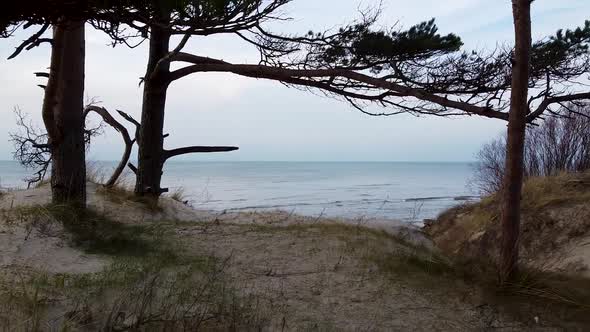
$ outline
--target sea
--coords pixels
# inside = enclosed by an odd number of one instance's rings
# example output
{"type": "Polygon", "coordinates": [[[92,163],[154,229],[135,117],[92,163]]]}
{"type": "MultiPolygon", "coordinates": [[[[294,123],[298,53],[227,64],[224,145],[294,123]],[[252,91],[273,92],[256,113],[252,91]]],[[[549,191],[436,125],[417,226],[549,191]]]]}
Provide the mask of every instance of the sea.
{"type": "MultiPolygon", "coordinates": [[[[335,217],[375,219],[394,219],[418,224],[427,219],[432,219],[445,210],[456,205],[479,199],[476,193],[470,189],[469,182],[473,172],[473,163],[397,162],[217,162],[171,161],[166,164],[161,186],[168,187],[172,192],[182,187],[187,201],[196,208],[219,211],[255,211],[282,210],[301,215],[335,217]]],[[[0,161],[0,186],[7,188],[24,188],[27,184],[22,180],[33,172],[12,161],[0,161]]],[[[116,162],[92,162],[91,168],[107,175],[116,162]]],[[[133,182],[128,173],[128,183],[133,182]]]]}

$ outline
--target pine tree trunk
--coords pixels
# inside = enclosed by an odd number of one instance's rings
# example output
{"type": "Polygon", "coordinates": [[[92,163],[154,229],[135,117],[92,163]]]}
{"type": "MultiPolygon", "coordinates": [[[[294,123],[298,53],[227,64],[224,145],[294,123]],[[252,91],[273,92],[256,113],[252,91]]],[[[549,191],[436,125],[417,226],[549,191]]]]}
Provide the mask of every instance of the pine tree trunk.
{"type": "Polygon", "coordinates": [[[77,204],[85,207],[86,201],[86,182],[83,103],[84,93],[85,58],[85,41],[84,22],[65,22],[54,28],[54,39],[50,75],[43,107],[43,117],[49,136],[49,140],[52,156],[51,184],[52,192],[52,202],[58,204],[77,204]]]}
{"type": "Polygon", "coordinates": [[[508,128],[506,159],[506,169],[503,187],[503,200],[501,220],[502,224],[502,232],[500,266],[500,282],[504,283],[512,278],[517,271],[520,224],[520,208],[523,178],[523,166],[526,124],[529,73],[531,46],[531,33],[530,0],[513,0],[513,10],[515,34],[515,51],[513,63],[511,99],[508,128]]]}
{"type": "Polygon", "coordinates": [[[136,187],[135,191],[137,195],[158,198],[161,193],[161,180],[164,162],[163,131],[166,99],[168,84],[169,63],[165,62],[157,66],[159,60],[166,56],[169,51],[170,33],[153,26],[151,33],[148,66],[144,81],[144,88],[140,132],[138,145],[139,149],[136,187]]]}

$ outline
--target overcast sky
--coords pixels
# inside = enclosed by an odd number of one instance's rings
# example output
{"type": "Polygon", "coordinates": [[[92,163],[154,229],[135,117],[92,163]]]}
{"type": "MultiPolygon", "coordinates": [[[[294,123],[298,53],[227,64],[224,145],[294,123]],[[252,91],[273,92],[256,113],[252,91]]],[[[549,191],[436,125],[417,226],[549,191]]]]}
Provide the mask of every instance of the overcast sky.
{"type": "MultiPolygon", "coordinates": [[[[171,134],[165,144],[170,148],[185,145],[238,145],[241,151],[226,154],[194,155],[188,158],[198,160],[352,161],[470,161],[481,145],[504,130],[506,124],[497,120],[470,118],[443,119],[437,118],[402,116],[379,118],[364,115],[342,102],[285,87],[275,82],[250,79],[223,74],[198,74],[174,83],[169,90],[165,128],[171,134]]],[[[397,24],[404,27],[435,17],[442,33],[454,32],[460,35],[468,48],[492,48],[498,43],[512,43],[511,5],[509,0],[382,0],[385,8],[381,21],[383,25],[397,24]]],[[[141,91],[138,78],[145,72],[147,47],[128,49],[122,46],[114,49],[108,46],[108,40],[101,32],[87,30],[87,51],[86,96],[98,98],[107,109],[121,109],[140,119],[141,91]]],[[[50,49],[46,46],[22,54],[16,60],[4,60],[25,36],[21,34],[9,40],[0,40],[0,129],[0,161],[12,158],[12,146],[8,141],[8,132],[15,130],[13,110],[17,105],[39,123],[43,91],[35,85],[44,82],[32,76],[33,72],[48,68],[50,49]]],[[[294,20],[271,25],[275,31],[304,33],[311,29],[320,30],[334,27],[358,17],[358,10],[378,2],[373,0],[295,0],[282,11],[294,20]]],[[[553,33],[560,28],[572,28],[582,24],[590,12],[590,0],[537,0],[533,5],[533,29],[535,39],[553,33]]],[[[232,37],[193,38],[186,50],[199,54],[237,62],[257,62],[257,50],[232,37]]],[[[115,160],[122,151],[120,139],[115,132],[108,130],[105,138],[96,141],[87,158],[95,160],[115,160]]]]}

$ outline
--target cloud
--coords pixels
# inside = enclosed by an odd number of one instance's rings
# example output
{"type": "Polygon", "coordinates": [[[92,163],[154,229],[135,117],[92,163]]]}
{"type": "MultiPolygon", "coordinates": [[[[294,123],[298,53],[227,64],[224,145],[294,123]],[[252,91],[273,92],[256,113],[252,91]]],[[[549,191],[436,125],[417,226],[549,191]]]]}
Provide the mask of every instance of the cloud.
{"type": "MultiPolygon", "coordinates": [[[[448,120],[402,116],[385,118],[368,117],[350,108],[346,103],[287,88],[275,82],[242,78],[225,74],[197,74],[172,85],[169,94],[165,128],[171,135],[167,142],[168,147],[189,144],[211,144],[238,145],[242,148],[238,153],[210,156],[193,156],[199,158],[258,160],[470,160],[481,144],[506,128],[503,122],[477,118],[448,120]]],[[[442,33],[456,32],[463,37],[468,48],[494,47],[497,42],[510,42],[512,38],[511,6],[509,1],[459,0],[385,0],[381,24],[407,27],[435,16],[442,33]]],[[[147,43],[133,50],[120,46],[113,49],[104,33],[89,30],[87,34],[87,71],[86,94],[90,97],[98,97],[108,109],[123,109],[139,119],[142,91],[138,84],[147,63],[147,43]]],[[[0,159],[10,159],[12,149],[7,142],[7,132],[14,129],[14,119],[11,110],[16,104],[39,119],[43,92],[35,85],[42,82],[31,74],[48,67],[50,50],[46,46],[24,53],[12,62],[4,60],[25,35],[21,33],[14,38],[0,41],[0,117],[0,159]]],[[[283,11],[294,20],[271,24],[274,31],[283,32],[303,32],[332,28],[359,17],[358,8],[365,8],[379,1],[333,0],[298,0],[291,3],[283,11]]],[[[533,16],[535,36],[539,37],[552,33],[560,27],[573,27],[582,23],[590,9],[588,0],[567,0],[563,1],[535,1],[533,16]]],[[[233,36],[195,37],[187,46],[189,51],[230,61],[255,63],[258,59],[257,50],[233,36]]],[[[119,138],[116,133],[108,132],[108,137],[97,140],[90,157],[98,159],[117,159],[120,153],[119,138]]]]}

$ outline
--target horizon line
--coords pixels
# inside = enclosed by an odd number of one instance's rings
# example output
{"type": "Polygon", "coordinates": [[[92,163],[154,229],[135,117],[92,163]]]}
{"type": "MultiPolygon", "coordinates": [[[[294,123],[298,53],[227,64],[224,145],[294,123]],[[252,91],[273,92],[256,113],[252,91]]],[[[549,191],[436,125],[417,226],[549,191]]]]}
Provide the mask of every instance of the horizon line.
{"type": "MultiPolygon", "coordinates": [[[[432,160],[434,161],[400,160],[358,160],[354,161],[348,160],[184,160],[180,159],[178,160],[173,160],[167,161],[167,163],[188,162],[210,163],[223,162],[229,163],[234,162],[238,163],[243,162],[249,162],[288,163],[476,163],[476,160],[467,160],[445,161],[440,161],[432,160]]],[[[86,161],[87,163],[98,162],[111,162],[118,163],[120,160],[91,159],[86,161]]],[[[0,160],[0,162],[19,162],[15,160],[0,160]]],[[[136,162],[136,159],[131,161],[136,162]]]]}

